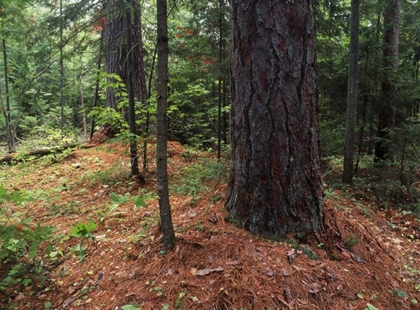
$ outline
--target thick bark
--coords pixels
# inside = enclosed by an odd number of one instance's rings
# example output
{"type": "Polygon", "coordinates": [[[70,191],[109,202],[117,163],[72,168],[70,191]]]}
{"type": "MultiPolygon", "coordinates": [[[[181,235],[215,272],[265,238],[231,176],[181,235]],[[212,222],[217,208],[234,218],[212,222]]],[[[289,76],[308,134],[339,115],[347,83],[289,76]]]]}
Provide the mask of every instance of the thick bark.
{"type": "Polygon", "coordinates": [[[231,35],[231,60],[232,92],[231,125],[232,160],[226,207],[233,221],[254,233],[272,238],[281,237],[290,232],[313,232],[321,229],[322,213],[322,185],[319,161],[319,133],[317,115],[317,100],[315,74],[315,38],[313,8],[312,1],[297,0],[293,1],[272,1],[266,0],[256,1],[232,0],[231,11],[232,30],[231,35]]]}
{"type": "MultiPolygon", "coordinates": [[[[126,69],[127,52],[124,35],[124,13],[127,9],[124,1],[106,0],[107,20],[104,31],[104,42],[107,49],[105,57],[105,69],[107,73],[115,73],[119,75],[127,86],[128,82],[128,73],[126,69]]],[[[134,0],[128,0],[127,3],[131,7],[134,22],[132,36],[134,45],[132,50],[133,56],[133,72],[134,94],[136,99],[141,103],[145,103],[147,98],[144,68],[141,29],[140,7],[138,1],[134,0]]],[[[115,90],[111,88],[107,88],[107,106],[117,109],[117,102],[114,94],[115,90]]]]}
{"type": "Polygon", "coordinates": [[[171,209],[169,199],[167,164],[167,144],[168,130],[167,126],[168,118],[167,112],[168,74],[168,56],[169,52],[168,47],[167,12],[167,0],[157,0],[157,55],[158,59],[157,64],[157,149],[157,178],[161,227],[163,235],[164,247],[167,251],[172,250],[175,244],[175,237],[172,220],[171,209]]]}
{"type": "Polygon", "coordinates": [[[399,34],[400,12],[400,0],[387,0],[384,12],[384,50],[383,54],[384,68],[388,71],[382,83],[382,101],[378,107],[378,114],[377,137],[379,138],[375,145],[375,160],[381,160],[392,159],[392,154],[390,153],[389,144],[385,141],[389,139],[389,131],[393,130],[394,126],[396,107],[396,86],[392,80],[391,75],[394,74],[398,67],[399,34]]]}
{"type": "Polygon", "coordinates": [[[358,58],[359,36],[359,14],[360,0],[351,0],[351,33],[350,42],[349,65],[348,83],[347,92],[346,128],[345,141],[344,166],[343,175],[343,182],[346,183],[351,184],[353,180],[353,162],[354,154],[355,136],[356,116],[357,102],[358,68],[358,58]]]}

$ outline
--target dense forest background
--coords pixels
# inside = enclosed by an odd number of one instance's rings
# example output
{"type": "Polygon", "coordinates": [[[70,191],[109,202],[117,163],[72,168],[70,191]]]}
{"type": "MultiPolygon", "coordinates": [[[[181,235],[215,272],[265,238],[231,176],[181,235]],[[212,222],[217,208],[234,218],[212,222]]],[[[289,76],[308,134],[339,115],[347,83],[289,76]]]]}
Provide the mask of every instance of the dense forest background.
{"type": "MultiPolygon", "coordinates": [[[[124,79],[115,80],[106,63],[105,55],[112,54],[116,44],[123,45],[125,40],[118,32],[114,33],[115,43],[101,35],[106,22],[121,17],[128,7],[141,8],[141,41],[134,42],[134,46],[141,44],[144,61],[144,89],[146,96],[137,105],[137,121],[140,135],[145,138],[154,135],[156,103],[155,79],[156,73],[156,10],[154,4],[147,1],[129,3],[108,7],[106,1],[4,1],[1,8],[1,31],[3,43],[4,60],[1,64],[1,90],[3,117],[0,121],[4,142],[11,140],[6,120],[10,117],[10,131],[19,146],[30,140],[33,147],[64,141],[69,143],[86,138],[103,124],[114,124],[120,132],[128,131],[126,115],[128,101],[124,79]],[[110,88],[118,95],[118,105],[109,104],[110,88]]],[[[418,195],[411,185],[413,166],[417,163],[418,123],[419,101],[418,97],[419,51],[420,30],[418,24],[419,4],[415,1],[403,1],[398,8],[399,30],[398,70],[392,67],[384,54],[387,46],[384,13],[393,1],[364,1],[360,7],[358,67],[357,120],[354,133],[355,169],[356,177],[364,176],[361,169],[374,163],[375,144],[382,143],[392,159],[392,167],[386,169],[387,179],[380,175],[384,170],[377,171],[379,175],[372,176],[378,183],[375,188],[385,204],[393,198],[395,203],[400,203],[404,193],[413,202],[418,195]],[[384,106],[391,111],[391,126],[378,130],[378,119],[384,106]],[[391,96],[383,91],[384,82],[391,83],[396,92],[391,96]]],[[[230,103],[229,76],[229,9],[227,1],[200,2],[194,1],[175,1],[169,3],[169,123],[169,139],[202,148],[227,149],[229,144],[229,107],[230,103]]],[[[317,41],[317,80],[319,96],[319,115],[321,130],[321,153],[327,180],[331,170],[338,171],[344,150],[350,35],[350,1],[317,1],[315,5],[317,41]]]]}
{"type": "Polygon", "coordinates": [[[158,12],[156,3],[148,0],[3,0],[0,4],[0,33],[2,56],[0,63],[0,152],[0,259],[0,303],[24,307],[32,304],[49,309],[53,307],[118,307],[124,304],[123,309],[175,308],[254,309],[272,308],[327,309],[375,309],[374,303],[385,309],[413,309],[418,306],[419,278],[418,261],[420,200],[419,179],[420,124],[419,119],[420,4],[415,0],[319,0],[314,3],[316,34],[316,71],[324,209],[322,223],[324,236],[291,234],[278,239],[268,240],[242,230],[226,213],[226,185],[231,150],[229,116],[231,103],[230,48],[230,8],[227,0],[196,1],[192,0],[169,0],[167,12],[169,42],[159,39],[158,12]],[[177,242],[163,250],[160,242],[165,239],[164,222],[157,214],[161,196],[159,162],[162,157],[168,169],[171,205],[177,242]],[[166,79],[159,47],[163,43],[169,43],[168,83],[158,82],[166,79]],[[168,125],[168,149],[159,147],[159,126],[162,122],[168,125]],[[168,121],[156,116],[167,85],[168,121]],[[102,144],[104,138],[111,138],[109,144],[102,144]]]}

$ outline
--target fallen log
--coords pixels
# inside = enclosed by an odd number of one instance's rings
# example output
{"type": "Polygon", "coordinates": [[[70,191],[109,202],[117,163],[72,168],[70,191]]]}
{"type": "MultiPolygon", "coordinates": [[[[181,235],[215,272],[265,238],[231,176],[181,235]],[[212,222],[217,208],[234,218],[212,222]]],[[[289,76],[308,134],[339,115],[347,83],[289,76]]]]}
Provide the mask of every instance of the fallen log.
{"type": "Polygon", "coordinates": [[[44,148],[31,150],[23,154],[21,153],[17,153],[9,154],[1,158],[0,159],[0,164],[11,164],[15,161],[16,162],[20,162],[33,156],[37,158],[48,155],[55,154],[63,152],[68,149],[77,147],[80,144],[68,144],[68,145],[53,147],[44,148]]]}

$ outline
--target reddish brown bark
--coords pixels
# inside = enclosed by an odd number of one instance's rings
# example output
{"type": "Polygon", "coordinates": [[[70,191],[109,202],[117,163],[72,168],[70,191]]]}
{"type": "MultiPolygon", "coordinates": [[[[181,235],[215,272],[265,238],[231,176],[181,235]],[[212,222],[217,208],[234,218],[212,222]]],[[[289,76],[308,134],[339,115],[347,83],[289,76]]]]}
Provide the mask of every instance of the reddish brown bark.
{"type": "MultiPolygon", "coordinates": [[[[127,86],[128,82],[128,74],[126,68],[127,54],[125,40],[125,35],[124,14],[127,9],[127,5],[131,6],[131,10],[134,22],[132,27],[133,39],[133,69],[134,93],[137,100],[144,104],[147,98],[146,89],[143,56],[140,9],[138,2],[134,0],[122,1],[106,0],[107,21],[105,25],[104,34],[105,45],[107,49],[105,57],[105,68],[107,73],[115,73],[119,75],[127,86]]],[[[114,93],[115,89],[107,88],[107,106],[117,108],[117,102],[114,93]]]]}
{"type": "Polygon", "coordinates": [[[318,130],[316,84],[315,77],[315,39],[313,9],[312,1],[297,0],[293,1],[248,1],[232,0],[232,25],[231,50],[232,98],[231,123],[232,163],[226,206],[233,221],[255,233],[269,237],[280,237],[290,232],[312,232],[321,229],[322,211],[322,185],[319,162],[318,147],[319,134],[318,130]]]}

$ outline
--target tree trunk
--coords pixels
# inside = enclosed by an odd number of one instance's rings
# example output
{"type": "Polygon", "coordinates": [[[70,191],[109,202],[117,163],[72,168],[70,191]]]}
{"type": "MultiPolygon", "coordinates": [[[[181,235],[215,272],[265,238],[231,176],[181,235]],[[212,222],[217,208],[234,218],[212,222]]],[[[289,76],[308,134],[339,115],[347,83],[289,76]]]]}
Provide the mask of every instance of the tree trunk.
{"type": "Polygon", "coordinates": [[[232,89],[231,128],[232,162],[226,206],[233,221],[254,233],[272,238],[281,237],[290,232],[310,233],[321,229],[322,213],[322,184],[319,160],[319,132],[317,114],[317,99],[315,75],[315,39],[313,5],[312,0],[278,1],[273,2],[266,0],[256,1],[232,0],[231,11],[232,30],[231,35],[231,61],[232,89]]]}
{"type": "Polygon", "coordinates": [[[128,52],[126,66],[128,74],[128,84],[127,82],[129,105],[129,114],[130,146],[131,172],[132,176],[138,177],[138,179],[141,184],[145,184],[145,180],[143,176],[140,172],[138,166],[137,139],[137,130],[135,110],[134,90],[133,75],[134,68],[133,67],[132,37],[131,12],[127,7],[126,16],[126,23],[127,45],[127,50],[128,52]]]}
{"type": "MultiPolygon", "coordinates": [[[[107,20],[104,31],[104,42],[107,49],[105,57],[105,69],[107,73],[114,73],[118,74],[126,85],[128,85],[128,74],[126,70],[126,60],[127,54],[124,35],[124,13],[126,9],[124,1],[107,0],[106,5],[106,11],[108,11],[107,20]]],[[[144,69],[141,29],[140,9],[138,1],[134,0],[128,0],[127,3],[132,9],[133,18],[134,22],[133,27],[133,40],[134,44],[132,52],[133,54],[133,72],[134,94],[136,99],[140,102],[144,104],[147,98],[146,89],[144,69]]],[[[106,94],[107,106],[117,109],[117,101],[114,94],[115,90],[109,87],[106,94]]]]}
{"type": "Polygon", "coordinates": [[[63,49],[64,45],[63,38],[64,25],[63,8],[62,0],[60,0],[60,60],[59,58],[60,66],[60,122],[61,128],[63,131],[65,124],[65,119],[64,108],[65,104],[64,91],[64,68],[63,49]]]}
{"type": "Polygon", "coordinates": [[[353,180],[353,160],[354,156],[355,134],[357,103],[357,99],[358,91],[357,93],[358,75],[358,59],[359,37],[359,14],[360,0],[351,0],[351,31],[350,42],[349,65],[347,96],[346,124],[345,143],[344,165],[343,176],[343,183],[351,184],[353,180]]]}
{"type": "Polygon", "coordinates": [[[8,74],[8,68],[7,55],[6,44],[5,39],[2,40],[3,46],[3,58],[4,62],[5,84],[6,104],[5,108],[2,96],[1,87],[0,90],[1,104],[5,118],[7,138],[8,148],[9,153],[15,152],[15,142],[13,125],[11,121],[11,114],[9,86],[8,79],[9,79],[8,74]]]}
{"type": "MultiPolygon", "coordinates": [[[[103,34],[104,33],[101,29],[101,36],[99,46],[99,54],[97,62],[97,67],[98,75],[101,68],[102,60],[102,56],[103,34]]],[[[93,109],[97,106],[99,89],[99,76],[97,75],[95,79],[95,88],[92,106],[93,109]]],[[[91,122],[90,134],[89,139],[92,139],[93,136],[95,131],[95,121],[94,117],[92,117],[91,122]]]]}
{"type": "Polygon", "coordinates": [[[387,141],[389,138],[389,131],[393,130],[395,118],[396,106],[396,86],[392,80],[392,76],[397,71],[398,65],[399,30],[400,16],[400,0],[387,0],[384,12],[384,46],[385,44],[383,55],[384,67],[387,72],[382,83],[382,100],[378,107],[378,116],[377,137],[379,138],[375,145],[375,161],[381,160],[392,159],[392,154],[390,153],[389,144],[387,141]]]}
{"type": "Polygon", "coordinates": [[[167,166],[167,144],[168,130],[167,126],[168,118],[167,113],[168,73],[168,40],[167,17],[167,0],[157,0],[157,54],[158,58],[157,65],[157,150],[157,176],[160,216],[165,251],[172,250],[175,244],[175,237],[172,220],[171,209],[169,201],[168,179],[167,166]]]}

